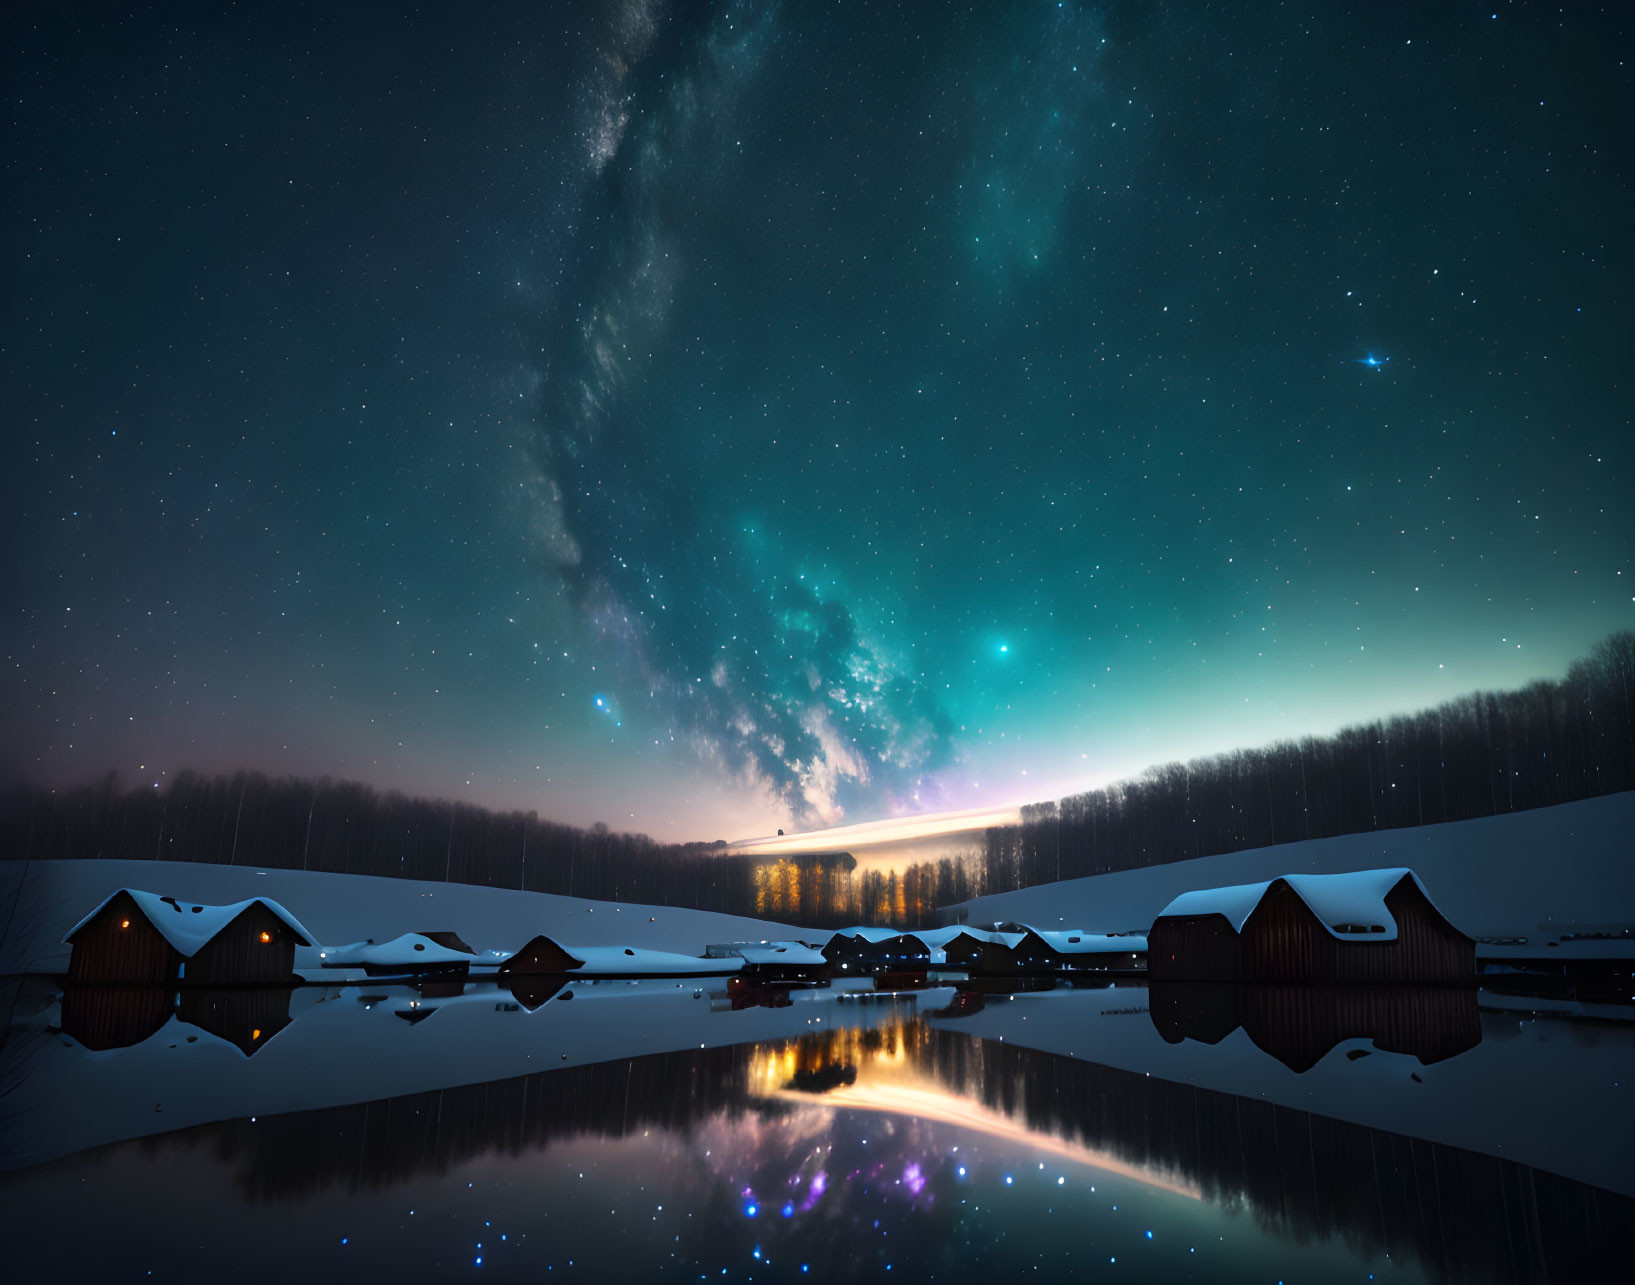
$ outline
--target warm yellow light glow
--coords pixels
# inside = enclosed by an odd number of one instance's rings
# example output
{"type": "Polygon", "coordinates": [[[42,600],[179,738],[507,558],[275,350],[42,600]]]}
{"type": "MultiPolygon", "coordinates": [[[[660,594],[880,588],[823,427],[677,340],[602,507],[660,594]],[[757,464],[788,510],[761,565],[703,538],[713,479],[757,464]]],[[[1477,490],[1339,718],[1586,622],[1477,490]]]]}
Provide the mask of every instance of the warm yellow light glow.
{"type": "Polygon", "coordinates": [[[259,1040],[262,1033],[260,1028],[254,1028],[252,1032],[252,1041],[259,1040]]]}
{"type": "Polygon", "coordinates": [[[121,921],[120,927],[122,930],[130,928],[130,920],[126,919],[121,921]]]}
{"type": "Polygon", "coordinates": [[[268,943],[272,940],[270,932],[266,931],[262,931],[260,934],[260,941],[264,943],[268,943]]]}

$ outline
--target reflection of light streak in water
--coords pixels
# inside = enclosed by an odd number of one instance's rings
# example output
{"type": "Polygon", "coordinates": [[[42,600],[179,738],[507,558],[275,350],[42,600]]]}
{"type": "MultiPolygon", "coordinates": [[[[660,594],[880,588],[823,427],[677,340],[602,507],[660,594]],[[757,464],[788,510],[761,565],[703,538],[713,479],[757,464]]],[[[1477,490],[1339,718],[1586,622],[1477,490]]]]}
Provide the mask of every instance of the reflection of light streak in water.
{"type": "Polygon", "coordinates": [[[989,1137],[1021,1145],[1195,1200],[1203,1200],[1202,1192],[1191,1183],[1128,1164],[1107,1153],[1048,1134],[1036,1133],[1004,1114],[971,1099],[930,1086],[905,1083],[860,1082],[855,1085],[836,1087],[815,1100],[811,1095],[785,1089],[773,1090],[768,1097],[807,1106],[820,1105],[828,1108],[871,1111],[913,1117],[977,1131],[989,1137]]]}

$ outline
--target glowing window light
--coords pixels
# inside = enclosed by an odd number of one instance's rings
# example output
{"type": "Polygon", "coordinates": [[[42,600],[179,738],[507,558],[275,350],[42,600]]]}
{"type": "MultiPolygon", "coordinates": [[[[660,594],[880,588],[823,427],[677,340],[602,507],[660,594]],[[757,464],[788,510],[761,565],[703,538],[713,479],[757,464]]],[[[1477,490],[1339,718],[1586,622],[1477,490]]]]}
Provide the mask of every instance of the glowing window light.
{"type": "Polygon", "coordinates": [[[270,943],[272,939],[270,932],[264,930],[259,933],[259,940],[263,943],[270,943]]]}
{"type": "Polygon", "coordinates": [[[252,1041],[259,1040],[262,1034],[261,1028],[254,1028],[252,1031],[252,1041]]]}
{"type": "Polygon", "coordinates": [[[131,921],[128,919],[121,920],[120,926],[121,930],[128,929],[131,925],[131,921]]]}

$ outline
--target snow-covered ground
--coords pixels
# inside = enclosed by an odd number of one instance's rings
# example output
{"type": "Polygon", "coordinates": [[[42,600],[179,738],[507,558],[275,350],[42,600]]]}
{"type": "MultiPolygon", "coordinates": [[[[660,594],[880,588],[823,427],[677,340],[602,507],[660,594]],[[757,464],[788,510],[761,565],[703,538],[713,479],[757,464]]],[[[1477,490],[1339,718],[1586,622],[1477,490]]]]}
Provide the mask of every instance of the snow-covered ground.
{"type": "Polygon", "coordinates": [[[1172,898],[1188,890],[1257,882],[1290,873],[1333,873],[1382,867],[1408,867],[1416,873],[1437,906],[1462,932],[1481,937],[1557,935],[1570,932],[1601,931],[1635,925],[1635,791],[1586,801],[1491,818],[1292,843],[1044,885],[975,899],[962,905],[972,924],[1014,920],[1046,928],[1067,927],[1101,931],[1145,931],[1172,898]]]}
{"type": "MultiPolygon", "coordinates": [[[[827,941],[827,932],[735,916],[678,908],[617,903],[503,889],[366,876],[183,863],[118,860],[0,863],[0,973],[66,972],[70,951],[60,938],[119,887],[139,888],[193,903],[221,904],[258,896],[274,899],[296,916],[319,942],[338,945],[372,938],[383,943],[408,932],[453,931],[478,952],[516,950],[541,933],[566,946],[612,946],[700,955],[708,944],[769,939],[827,941]]],[[[297,964],[317,963],[300,953],[297,964]]]]}

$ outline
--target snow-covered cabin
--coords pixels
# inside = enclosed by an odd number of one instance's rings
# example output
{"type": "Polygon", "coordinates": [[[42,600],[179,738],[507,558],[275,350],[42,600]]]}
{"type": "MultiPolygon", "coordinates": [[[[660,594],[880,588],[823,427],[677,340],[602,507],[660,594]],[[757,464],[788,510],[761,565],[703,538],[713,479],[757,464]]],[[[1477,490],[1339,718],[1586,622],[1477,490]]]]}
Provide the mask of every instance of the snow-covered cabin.
{"type": "Polygon", "coordinates": [[[998,928],[988,929],[970,925],[960,925],[958,931],[944,944],[944,953],[947,967],[964,969],[973,974],[990,975],[1013,974],[1019,970],[1020,962],[1014,951],[1024,936],[1024,931],[1002,931],[998,928]]]}
{"type": "Polygon", "coordinates": [[[1013,950],[1024,971],[1053,972],[1089,969],[1102,970],[1133,971],[1145,968],[1147,944],[1145,936],[1097,934],[1081,930],[1041,930],[1029,927],[1013,950]]]}
{"type": "Polygon", "coordinates": [[[1437,909],[1416,874],[1404,867],[1322,875],[1285,875],[1263,882],[1187,892],[1173,899],[1158,916],[1148,937],[1149,976],[1157,979],[1319,982],[1466,984],[1475,981],[1475,941],[1457,930],[1437,909]]]}
{"type": "Polygon", "coordinates": [[[69,970],[70,981],[170,984],[277,984],[294,978],[294,949],[314,943],[311,934],[281,905],[263,897],[223,905],[194,904],[140,890],[119,889],[71,929],[62,940],[72,946],[69,970]]]}

